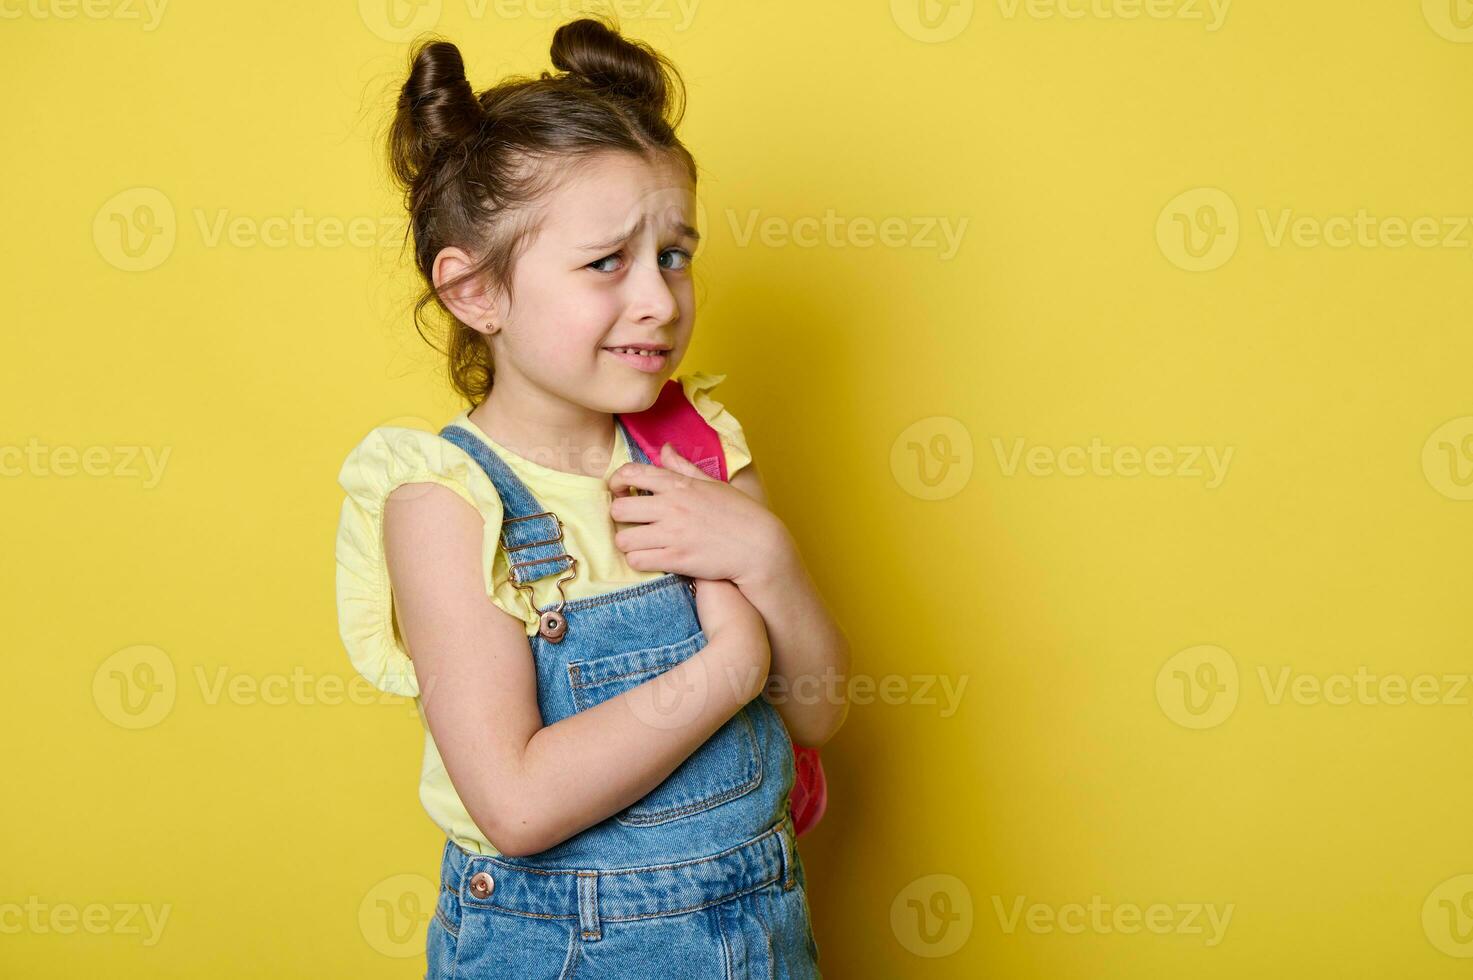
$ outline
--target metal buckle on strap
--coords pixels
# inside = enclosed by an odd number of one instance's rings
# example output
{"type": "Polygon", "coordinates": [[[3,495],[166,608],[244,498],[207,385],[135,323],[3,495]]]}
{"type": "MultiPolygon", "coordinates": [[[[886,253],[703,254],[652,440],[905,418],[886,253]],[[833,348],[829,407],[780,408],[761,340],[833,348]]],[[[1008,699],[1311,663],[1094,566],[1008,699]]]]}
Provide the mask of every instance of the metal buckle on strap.
{"type": "Polygon", "coordinates": [[[502,522],[501,539],[503,546],[508,552],[558,542],[563,539],[563,523],[557,515],[551,512],[541,512],[512,518],[504,518],[502,522]],[[533,520],[545,517],[552,517],[557,527],[556,533],[550,538],[513,546],[508,543],[506,533],[506,526],[524,521],[533,520]]]}
{"type": "MultiPolygon", "coordinates": [[[[567,602],[563,584],[575,577],[577,572],[577,559],[564,549],[562,555],[511,563],[510,567],[512,584],[519,590],[525,593],[527,600],[539,617],[538,633],[550,642],[558,644],[566,634],[567,622],[561,611],[567,602]],[[570,568],[555,582],[559,595],[559,602],[543,610],[537,606],[533,589],[530,583],[519,581],[515,573],[519,569],[559,560],[566,557],[570,568]]],[[[542,545],[557,543],[563,541],[563,521],[552,512],[542,512],[503,520],[501,543],[510,558],[512,552],[542,545]],[[552,516],[557,528],[556,534],[549,538],[517,545],[509,545],[506,536],[506,524],[552,516]]]]}

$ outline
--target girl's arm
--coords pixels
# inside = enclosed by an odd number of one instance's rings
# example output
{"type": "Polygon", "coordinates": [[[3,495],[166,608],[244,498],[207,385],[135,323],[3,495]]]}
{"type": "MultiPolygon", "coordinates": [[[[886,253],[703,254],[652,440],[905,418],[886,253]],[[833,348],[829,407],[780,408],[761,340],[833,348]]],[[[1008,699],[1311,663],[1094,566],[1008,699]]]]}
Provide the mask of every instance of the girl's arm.
{"type": "MultiPolygon", "coordinates": [[[[782,717],[794,742],[802,746],[821,747],[843,724],[848,714],[848,677],[852,662],[848,639],[827,608],[788,529],[774,514],[771,520],[755,527],[753,534],[766,535],[756,551],[763,559],[753,562],[748,573],[732,579],[764,619],[771,648],[771,677],[766,695],[782,717]]],[[[729,481],[766,508],[769,502],[754,461],[735,474],[729,481]]]]}
{"type": "Polygon", "coordinates": [[[749,616],[733,603],[719,628],[707,631],[708,645],[686,661],[628,691],[544,728],[536,697],[536,673],[524,624],[494,605],[485,594],[482,555],[483,522],[477,511],[448,488],[433,484],[405,484],[389,495],[384,518],[385,547],[398,624],[414,665],[427,724],[454,786],[472,819],[498,850],[511,857],[532,854],[549,848],[642,799],[763,688],[768,652],[761,618],[728,583],[708,583],[728,590],[749,616]],[[665,706],[674,701],[682,707],[673,719],[665,706]]]}

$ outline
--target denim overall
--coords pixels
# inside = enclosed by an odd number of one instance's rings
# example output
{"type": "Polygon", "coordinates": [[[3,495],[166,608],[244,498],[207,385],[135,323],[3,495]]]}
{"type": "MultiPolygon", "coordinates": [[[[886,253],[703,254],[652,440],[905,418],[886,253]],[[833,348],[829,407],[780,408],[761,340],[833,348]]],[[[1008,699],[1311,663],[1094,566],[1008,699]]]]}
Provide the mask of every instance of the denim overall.
{"type": "MultiPolygon", "coordinates": [[[[448,838],[442,851],[441,888],[427,939],[428,978],[539,980],[572,977],[667,980],[808,980],[819,976],[805,887],[788,801],[795,775],[792,744],[777,710],[760,696],[745,705],[649,794],[620,812],[539,854],[519,857],[477,855],[448,838]]],[[[690,578],[672,572],[644,583],[567,603],[544,613],[540,632],[529,640],[537,672],[537,698],[545,726],[612,698],[683,662],[705,646],[690,578]]],[[[472,456],[494,482],[504,508],[502,536],[517,587],[550,576],[571,577],[577,565],[564,549],[560,525],[486,443],[462,427],[449,426],[440,434],[472,456]]],[[[616,425],[635,462],[650,462],[616,415],[616,425]]]]}

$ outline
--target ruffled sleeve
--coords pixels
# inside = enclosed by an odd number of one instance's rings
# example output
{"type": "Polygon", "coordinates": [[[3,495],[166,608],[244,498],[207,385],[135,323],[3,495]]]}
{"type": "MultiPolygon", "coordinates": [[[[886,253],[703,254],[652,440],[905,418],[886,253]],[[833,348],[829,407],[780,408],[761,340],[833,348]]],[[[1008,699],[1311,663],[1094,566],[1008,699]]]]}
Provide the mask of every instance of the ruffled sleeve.
{"type": "Polygon", "coordinates": [[[725,374],[710,374],[702,372],[694,372],[683,376],[679,379],[686,397],[705,419],[718,432],[726,457],[728,479],[752,461],[744,432],[740,423],[723,405],[709,394],[709,390],[727,378],[725,374]]]}
{"type": "Polygon", "coordinates": [[[337,480],[348,495],[342,504],[336,540],[336,592],[340,635],[354,668],[381,691],[417,698],[420,689],[408,653],[396,629],[383,537],[383,516],[386,499],[395,488],[408,483],[434,483],[448,488],[478,510],[485,523],[482,546],[486,594],[495,602],[493,574],[502,518],[502,506],[492,481],[467,453],[435,434],[414,429],[387,426],[374,429],[346,458],[337,480]]]}

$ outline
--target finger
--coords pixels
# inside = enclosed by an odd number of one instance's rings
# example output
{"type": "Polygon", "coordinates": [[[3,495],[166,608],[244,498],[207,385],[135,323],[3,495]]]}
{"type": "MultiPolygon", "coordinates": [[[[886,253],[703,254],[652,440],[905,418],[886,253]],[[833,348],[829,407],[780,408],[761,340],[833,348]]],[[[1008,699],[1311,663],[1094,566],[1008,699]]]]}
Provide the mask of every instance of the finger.
{"type": "Polygon", "coordinates": [[[651,524],[638,524],[619,530],[614,536],[615,547],[627,554],[639,551],[663,548],[668,541],[668,537],[661,528],[651,524]]]}
{"type": "Polygon", "coordinates": [[[631,487],[655,492],[672,487],[688,479],[683,475],[649,464],[630,462],[619,467],[609,478],[609,486],[612,493],[616,496],[626,495],[631,487]]]}
{"type": "Polygon", "coordinates": [[[647,523],[658,519],[662,516],[665,501],[657,495],[614,495],[609,506],[609,513],[612,520],[621,523],[647,523]]]}
{"type": "Polygon", "coordinates": [[[708,481],[712,479],[705,471],[682,455],[672,444],[667,442],[661,448],[661,459],[665,468],[694,478],[708,481]]]}
{"type": "Polygon", "coordinates": [[[671,566],[676,563],[670,548],[650,548],[630,552],[626,554],[626,561],[634,570],[669,572],[676,570],[671,566]]]}

